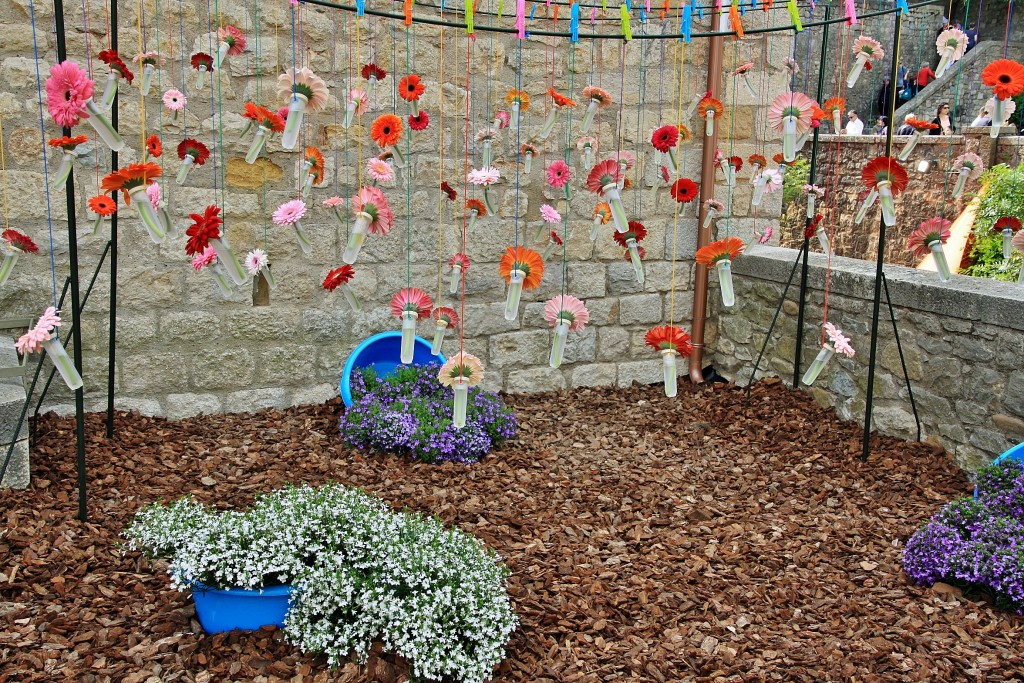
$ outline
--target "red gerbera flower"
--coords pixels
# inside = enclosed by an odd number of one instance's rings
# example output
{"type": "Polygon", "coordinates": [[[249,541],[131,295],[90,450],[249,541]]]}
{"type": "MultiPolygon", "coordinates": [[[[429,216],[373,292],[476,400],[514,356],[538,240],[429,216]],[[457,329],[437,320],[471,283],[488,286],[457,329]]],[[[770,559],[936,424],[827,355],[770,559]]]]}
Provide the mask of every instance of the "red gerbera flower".
{"type": "Polygon", "coordinates": [[[147,152],[150,157],[159,158],[162,153],[162,145],[160,139],[156,134],[151,134],[146,141],[146,146],[147,152]]]}
{"type": "Polygon", "coordinates": [[[679,132],[677,127],[672,125],[665,125],[660,127],[653,132],[651,141],[656,150],[666,153],[677,145],[679,136],[679,132]]]}
{"type": "Polygon", "coordinates": [[[364,79],[369,80],[373,78],[377,81],[381,81],[385,79],[387,75],[387,72],[373,63],[369,63],[364,65],[361,71],[361,74],[364,79]]]}
{"type": "Polygon", "coordinates": [[[202,67],[205,67],[208,72],[213,72],[213,58],[208,54],[203,52],[199,52],[191,56],[191,64],[194,69],[198,70],[202,67]]]}
{"type": "Polygon", "coordinates": [[[674,350],[681,356],[689,356],[693,350],[690,340],[690,336],[679,327],[674,325],[664,325],[652,329],[645,334],[645,341],[646,345],[657,351],[674,350]]]}
{"type": "Polygon", "coordinates": [[[773,161],[777,164],[784,164],[784,157],[782,153],[776,153],[773,157],[773,161]]]}
{"type": "Polygon", "coordinates": [[[61,148],[67,151],[74,151],[77,146],[84,143],[88,140],[88,137],[84,135],[70,137],[66,136],[59,138],[55,138],[48,141],[48,146],[57,148],[61,148]]]}
{"type": "Polygon", "coordinates": [[[214,205],[209,205],[203,214],[189,214],[194,223],[185,231],[189,237],[185,249],[187,255],[201,254],[209,245],[210,240],[220,238],[220,227],[224,222],[219,216],[220,208],[214,205]]]}
{"type": "Polygon", "coordinates": [[[673,183],[670,190],[671,195],[677,202],[684,203],[688,203],[694,200],[698,194],[698,185],[688,178],[680,178],[673,183]]]}
{"type": "Polygon", "coordinates": [[[419,76],[414,74],[410,74],[400,80],[398,91],[399,96],[406,100],[411,102],[416,101],[423,95],[425,88],[419,76]]]}
{"type": "Polygon", "coordinates": [[[1009,216],[1003,216],[998,219],[993,226],[993,230],[1000,232],[1006,229],[1009,229],[1015,232],[1021,229],[1022,225],[1020,218],[1009,216]]]}
{"type": "Polygon", "coordinates": [[[109,67],[111,71],[115,71],[130,84],[132,83],[134,76],[123,60],[119,56],[116,50],[102,50],[98,56],[109,67]]]}
{"type": "Polygon", "coordinates": [[[408,121],[410,129],[416,131],[420,131],[426,129],[429,123],[429,116],[424,110],[420,110],[417,114],[408,116],[408,121]]]}
{"type": "Polygon", "coordinates": [[[993,88],[995,96],[1001,99],[1010,99],[1024,92],[1024,66],[1012,60],[1006,59],[998,59],[989,64],[981,73],[981,77],[984,84],[993,88]]]}
{"type": "Polygon", "coordinates": [[[644,239],[647,233],[645,226],[638,221],[629,221],[627,232],[623,233],[616,231],[613,234],[614,241],[622,247],[628,247],[627,240],[631,238],[638,242],[644,239]]]}
{"type": "Polygon", "coordinates": [[[810,239],[816,234],[817,228],[823,217],[821,214],[816,214],[812,220],[810,221],[805,229],[804,234],[805,238],[810,239]]]}
{"type": "Polygon", "coordinates": [[[906,189],[909,179],[906,171],[895,158],[882,156],[876,158],[867,164],[862,170],[862,181],[870,188],[875,188],[879,182],[887,180],[890,182],[890,190],[894,196],[906,189]]]}
{"type": "Polygon", "coordinates": [[[478,217],[487,217],[486,206],[482,201],[475,199],[470,199],[466,201],[466,205],[467,213],[476,210],[478,217]]]}
{"type": "Polygon", "coordinates": [[[40,249],[29,236],[14,229],[6,229],[0,235],[11,247],[25,253],[37,253],[40,249]]]}
{"type": "Polygon", "coordinates": [[[446,181],[442,181],[441,186],[441,190],[446,196],[448,200],[453,201],[457,198],[457,194],[456,190],[449,185],[446,181]]]}
{"type": "Polygon", "coordinates": [[[354,268],[350,265],[346,264],[330,271],[327,275],[323,283],[323,288],[328,291],[333,291],[342,284],[347,284],[354,277],[354,268]]]}
{"type": "Polygon", "coordinates": [[[742,158],[738,156],[732,156],[725,161],[734,167],[734,171],[738,172],[742,169],[743,163],[742,158]]]}
{"type": "Polygon", "coordinates": [[[763,155],[754,153],[748,157],[748,162],[752,165],[756,164],[763,169],[767,167],[767,160],[763,155]]]}
{"type": "Polygon", "coordinates": [[[177,149],[177,153],[180,159],[184,160],[186,156],[191,156],[195,164],[200,166],[203,165],[210,155],[208,148],[203,143],[191,138],[186,138],[179,143],[177,149]]]}

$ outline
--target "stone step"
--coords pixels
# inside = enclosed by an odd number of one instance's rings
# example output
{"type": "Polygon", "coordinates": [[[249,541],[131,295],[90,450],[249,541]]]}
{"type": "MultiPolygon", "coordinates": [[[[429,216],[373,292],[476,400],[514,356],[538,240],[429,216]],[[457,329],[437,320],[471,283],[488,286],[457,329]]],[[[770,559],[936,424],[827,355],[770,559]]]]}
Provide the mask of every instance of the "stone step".
{"type": "MultiPolygon", "coordinates": [[[[11,443],[16,443],[6,471],[0,484],[0,488],[25,488],[30,484],[30,466],[27,419],[15,434],[15,429],[26,399],[26,394],[22,379],[18,377],[1,377],[0,382],[0,469],[2,469],[11,443]]],[[[10,368],[19,366],[13,338],[6,336],[0,336],[0,368],[10,368]]]]}

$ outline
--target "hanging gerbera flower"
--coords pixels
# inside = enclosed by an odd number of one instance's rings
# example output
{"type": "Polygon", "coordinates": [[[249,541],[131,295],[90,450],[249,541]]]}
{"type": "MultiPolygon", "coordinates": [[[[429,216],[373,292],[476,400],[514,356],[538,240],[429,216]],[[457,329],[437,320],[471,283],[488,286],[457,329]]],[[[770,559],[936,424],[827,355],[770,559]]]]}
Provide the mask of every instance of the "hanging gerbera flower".
{"type": "Polygon", "coordinates": [[[201,272],[203,268],[212,265],[217,262],[218,258],[216,251],[213,247],[206,247],[206,249],[201,252],[194,255],[191,261],[191,265],[196,272],[201,272]]]}
{"type": "Polygon", "coordinates": [[[372,157],[367,160],[367,173],[374,181],[382,183],[387,183],[392,181],[394,174],[392,167],[388,162],[376,157],[372,157]]]}
{"type": "Polygon", "coordinates": [[[471,215],[475,211],[478,217],[487,217],[487,212],[485,204],[481,201],[476,199],[468,199],[466,202],[466,211],[471,215]]]}
{"type": "Polygon", "coordinates": [[[69,128],[79,124],[81,118],[87,118],[89,114],[85,113],[85,103],[94,95],[94,83],[79,65],[69,60],[53,65],[46,83],[47,107],[49,113],[58,126],[69,128]]]}
{"type": "Polygon", "coordinates": [[[841,116],[845,110],[846,103],[843,97],[836,96],[826,99],[822,106],[823,111],[828,115],[835,117],[837,114],[841,116]]]}
{"type": "Polygon", "coordinates": [[[398,92],[399,96],[406,101],[413,102],[419,100],[425,90],[425,86],[423,85],[419,76],[414,74],[409,74],[401,79],[399,83],[398,92]]]}
{"type": "Polygon", "coordinates": [[[366,213],[372,218],[366,232],[370,234],[387,235],[394,224],[394,215],[383,192],[377,187],[363,187],[351,198],[351,207],[353,214],[366,213]]]}
{"type": "Polygon", "coordinates": [[[814,101],[802,93],[789,91],[778,95],[773,101],[768,110],[767,119],[770,126],[777,132],[784,132],[785,120],[789,117],[794,117],[796,125],[796,133],[801,134],[809,130],[811,124],[814,101]]]}
{"type": "Polygon", "coordinates": [[[931,253],[931,244],[937,241],[944,245],[951,236],[950,226],[952,225],[951,221],[939,217],[935,217],[921,222],[918,228],[911,233],[907,241],[907,248],[917,256],[922,258],[931,253]]]}
{"type": "Polygon", "coordinates": [[[224,222],[219,216],[220,208],[214,205],[209,205],[203,214],[189,214],[194,223],[185,231],[189,237],[185,249],[187,255],[194,255],[204,252],[209,246],[210,240],[220,239],[220,227],[224,222]]]}
{"type": "Polygon", "coordinates": [[[933,123],[929,121],[915,118],[910,118],[905,120],[905,124],[912,126],[917,131],[923,131],[937,129],[939,128],[938,124],[933,123]]]}
{"type": "Polygon", "coordinates": [[[651,142],[655,149],[663,153],[666,153],[677,145],[679,138],[679,132],[677,127],[672,125],[664,125],[655,130],[652,135],[651,142]]]}
{"type": "MultiPolygon", "coordinates": [[[[271,131],[279,133],[284,131],[286,124],[285,118],[278,113],[260,105],[257,109],[257,116],[256,121],[258,125],[271,131]]],[[[287,107],[283,108],[287,111],[287,107]]]]}
{"type": "Polygon", "coordinates": [[[453,201],[457,198],[457,193],[455,189],[450,186],[446,181],[442,181],[440,187],[441,191],[446,197],[449,201],[453,201]]]}
{"type": "Polygon", "coordinates": [[[522,90],[510,89],[506,95],[505,100],[509,105],[517,104],[519,108],[520,112],[525,112],[529,109],[530,103],[530,98],[529,94],[522,90]]]}
{"type": "Polygon", "coordinates": [[[393,114],[388,113],[380,116],[372,123],[370,134],[372,139],[381,147],[387,147],[394,146],[401,138],[402,130],[403,126],[400,118],[393,114]]]}
{"type": "Polygon", "coordinates": [[[604,195],[603,188],[610,185],[617,185],[623,177],[620,166],[617,160],[613,159],[608,159],[597,163],[591,170],[588,175],[587,182],[587,189],[592,192],[600,196],[604,195]]]}
{"type": "Polygon", "coordinates": [[[157,51],[148,51],[137,54],[133,57],[133,62],[137,63],[144,66],[148,66],[159,67],[163,60],[157,51]]]}
{"type": "Polygon", "coordinates": [[[213,72],[214,69],[212,56],[204,52],[199,52],[192,55],[191,60],[191,65],[193,69],[200,71],[204,69],[208,72],[213,72]]]}
{"type": "Polygon", "coordinates": [[[978,154],[971,152],[965,152],[954,159],[951,169],[953,172],[958,173],[963,169],[968,169],[969,173],[969,179],[974,180],[980,177],[984,169],[984,163],[982,159],[978,154]]]}
{"type": "Polygon", "coordinates": [[[756,154],[751,154],[748,158],[748,163],[753,166],[755,166],[759,169],[765,169],[767,166],[767,160],[763,155],[755,153],[756,154]]]}
{"type": "Polygon", "coordinates": [[[547,94],[553,99],[553,104],[557,107],[576,107],[577,103],[572,99],[561,94],[554,90],[554,88],[549,88],[547,94]]]}
{"type": "Polygon", "coordinates": [[[341,285],[349,283],[354,276],[354,269],[349,263],[329,271],[322,284],[325,290],[332,292],[341,285]]]}
{"type": "Polygon", "coordinates": [[[269,258],[266,252],[262,249],[258,248],[253,248],[246,256],[244,263],[246,269],[250,275],[255,276],[259,275],[260,271],[269,265],[269,258]]]}
{"type": "Polygon", "coordinates": [[[533,250],[520,246],[507,248],[499,263],[499,273],[508,283],[511,279],[512,270],[517,270],[524,273],[523,287],[528,290],[538,288],[543,277],[544,263],[539,254],[533,250]]]}
{"type": "Polygon", "coordinates": [[[449,267],[459,267],[462,273],[467,272],[470,265],[470,260],[465,253],[457,253],[450,258],[449,263],[449,267]]]}
{"type": "Polygon", "coordinates": [[[573,296],[560,294],[545,302],[544,319],[553,327],[563,323],[569,325],[569,331],[582,332],[589,321],[589,313],[583,301],[573,296]]]}
{"type": "Polygon", "coordinates": [[[695,260],[700,264],[710,268],[716,265],[720,261],[727,260],[733,260],[743,253],[745,246],[742,240],[736,237],[727,237],[719,240],[697,250],[695,260]]]}
{"type": "Polygon", "coordinates": [[[302,95],[307,99],[307,108],[311,111],[317,111],[324,108],[328,102],[329,94],[327,84],[311,70],[307,68],[288,68],[285,73],[278,76],[278,94],[281,99],[291,100],[293,94],[302,95]]]}
{"type": "Polygon", "coordinates": [[[690,340],[690,335],[677,326],[673,325],[664,325],[649,330],[645,336],[645,344],[657,352],[672,350],[682,356],[689,356],[693,350],[690,340]]]}
{"type": "Polygon", "coordinates": [[[162,155],[162,145],[160,139],[156,134],[151,134],[146,141],[146,151],[149,157],[158,158],[162,155]]]}
{"type": "Polygon", "coordinates": [[[88,201],[88,205],[91,210],[99,216],[108,217],[116,212],[117,208],[117,203],[110,197],[104,194],[92,196],[88,201]]]}
{"type": "Polygon", "coordinates": [[[1007,59],[997,59],[985,67],[981,74],[982,81],[985,85],[993,88],[994,95],[998,98],[1003,100],[1012,99],[1024,91],[1024,66],[1015,61],[1007,59]]]}
{"type": "Polygon", "coordinates": [[[554,188],[560,189],[565,187],[570,180],[572,175],[572,169],[562,160],[556,160],[550,164],[546,171],[547,180],[549,184],[554,188]]]}
{"type": "Polygon", "coordinates": [[[856,57],[863,56],[872,61],[882,59],[885,53],[881,46],[880,42],[866,35],[861,35],[853,42],[853,52],[856,57]]]}
{"type": "Polygon", "coordinates": [[[14,229],[5,229],[0,235],[8,247],[23,253],[38,253],[39,249],[35,242],[29,236],[14,229]]]}
{"type": "Polygon", "coordinates": [[[721,101],[709,95],[701,99],[697,108],[698,115],[702,118],[706,118],[709,111],[713,111],[716,117],[720,117],[724,112],[724,107],[721,101]]]}
{"type": "Polygon", "coordinates": [[[500,177],[500,173],[496,167],[486,167],[479,169],[474,169],[467,175],[467,181],[474,185],[487,187],[497,182],[500,177]]]}
{"type": "Polygon", "coordinates": [[[680,145],[691,141],[693,136],[691,130],[686,126],[681,123],[678,127],[680,145]]]}
{"type": "Polygon", "coordinates": [[[105,192],[123,191],[125,203],[130,205],[130,193],[132,189],[143,186],[147,186],[163,174],[160,166],[152,162],[148,162],[141,164],[133,164],[112,172],[103,178],[101,186],[105,192]]]}
{"type": "Polygon", "coordinates": [[[183,110],[187,102],[185,95],[180,91],[172,88],[165,91],[162,97],[163,104],[168,110],[175,114],[183,110]]]}
{"type": "Polygon", "coordinates": [[[88,137],[84,135],[70,137],[66,136],[59,138],[50,139],[47,144],[51,147],[58,148],[70,153],[75,153],[78,146],[87,142],[88,137]]]}
{"type": "Polygon", "coordinates": [[[314,175],[314,184],[318,184],[322,181],[325,170],[325,161],[322,153],[316,146],[307,146],[304,151],[303,158],[304,162],[311,165],[307,173],[314,175]]]}
{"type": "Polygon", "coordinates": [[[495,127],[499,129],[504,129],[509,127],[510,123],[510,116],[508,112],[503,110],[499,110],[495,115],[495,127]]]}
{"type": "Polygon", "coordinates": [[[305,215],[307,208],[304,201],[300,199],[295,199],[284,203],[275,210],[272,217],[273,222],[278,225],[292,225],[300,221],[305,215]]]}
{"type": "Polygon", "coordinates": [[[673,183],[670,189],[671,196],[679,203],[688,203],[693,201],[698,195],[698,185],[688,178],[680,178],[673,183]]]}
{"type": "Polygon", "coordinates": [[[464,351],[460,351],[448,359],[441,367],[438,374],[438,379],[441,384],[451,387],[458,381],[464,382],[470,386],[474,386],[483,380],[483,367],[480,359],[464,351]]]}
{"type": "Polygon", "coordinates": [[[368,63],[362,67],[361,74],[362,78],[369,81],[371,80],[379,82],[385,79],[387,75],[386,71],[378,66],[374,63],[368,63]]]}
{"type": "Polygon", "coordinates": [[[129,85],[133,82],[134,75],[121,58],[116,50],[109,49],[100,51],[98,55],[99,59],[107,65],[111,73],[115,73],[126,80],[129,85]]]}
{"type": "Polygon", "coordinates": [[[423,110],[419,110],[418,114],[410,114],[408,117],[408,123],[411,130],[416,131],[421,131],[427,128],[429,123],[429,115],[423,110]]]}
{"type": "Polygon", "coordinates": [[[225,25],[218,30],[219,41],[228,45],[227,55],[232,56],[236,56],[242,54],[245,50],[247,43],[245,33],[233,25],[225,25]]]}
{"type": "Polygon", "coordinates": [[[400,289],[393,297],[390,304],[391,313],[396,317],[403,318],[403,313],[410,312],[415,312],[419,320],[429,317],[433,306],[433,302],[430,296],[424,291],[418,288],[412,287],[400,289]]]}
{"type": "Polygon", "coordinates": [[[199,141],[192,138],[185,138],[179,144],[177,148],[177,152],[179,159],[184,160],[186,156],[192,157],[193,161],[196,165],[204,165],[206,160],[210,157],[210,153],[206,145],[199,141]]]}
{"type": "Polygon", "coordinates": [[[628,242],[631,239],[636,242],[640,242],[646,237],[647,233],[646,227],[638,221],[628,221],[628,232],[621,233],[616,230],[613,234],[613,240],[623,248],[629,247],[628,242]]]}
{"type": "Polygon", "coordinates": [[[992,229],[997,232],[1001,232],[1009,230],[1012,234],[1022,229],[1022,223],[1019,218],[1011,216],[1001,216],[994,224],[992,229]]]}
{"type": "Polygon", "coordinates": [[[870,161],[862,170],[861,177],[866,186],[871,189],[875,189],[879,182],[886,181],[890,182],[890,190],[894,196],[906,189],[909,179],[906,171],[895,158],[882,156],[870,161]]]}
{"type": "Polygon", "coordinates": [[[852,358],[855,354],[853,347],[849,344],[850,339],[843,334],[840,328],[829,322],[824,323],[824,330],[830,342],[833,346],[836,352],[843,354],[852,358]]]}
{"type": "Polygon", "coordinates": [[[547,204],[543,204],[539,210],[543,221],[550,224],[561,224],[561,216],[559,212],[551,206],[547,204]]]}
{"type": "Polygon", "coordinates": [[[450,307],[436,307],[431,314],[431,318],[438,322],[443,322],[446,328],[451,329],[457,328],[460,320],[456,311],[450,307]]]}

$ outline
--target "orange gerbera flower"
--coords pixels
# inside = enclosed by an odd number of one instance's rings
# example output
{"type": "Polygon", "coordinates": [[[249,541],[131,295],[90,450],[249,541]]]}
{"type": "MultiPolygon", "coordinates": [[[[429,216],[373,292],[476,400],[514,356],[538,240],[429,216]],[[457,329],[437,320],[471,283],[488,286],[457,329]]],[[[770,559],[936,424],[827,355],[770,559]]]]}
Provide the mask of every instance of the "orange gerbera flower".
{"type": "Polygon", "coordinates": [[[693,136],[691,130],[687,126],[680,124],[678,127],[680,143],[685,143],[691,141],[693,136]]]}
{"type": "Polygon", "coordinates": [[[280,114],[262,106],[257,106],[257,116],[256,120],[258,125],[278,133],[283,132],[286,124],[284,119],[280,114]]]}
{"type": "Polygon", "coordinates": [[[466,208],[468,212],[476,210],[478,217],[485,217],[487,213],[485,205],[482,201],[475,199],[468,199],[466,202],[466,208]]]}
{"type": "Polygon", "coordinates": [[[313,163],[308,173],[312,173],[314,177],[314,184],[319,184],[322,180],[325,168],[323,155],[319,149],[313,146],[307,146],[304,152],[304,160],[313,163]]]}
{"type": "Polygon", "coordinates": [[[837,109],[842,113],[845,109],[845,102],[844,98],[836,96],[838,97],[831,97],[824,102],[822,107],[826,113],[832,114],[833,110],[837,109]]]}
{"type": "Polygon", "coordinates": [[[508,247],[499,264],[499,274],[509,283],[512,270],[519,270],[525,273],[524,288],[528,290],[537,288],[540,284],[543,276],[544,264],[540,255],[535,251],[520,246],[508,247]]]}
{"type": "Polygon", "coordinates": [[[79,136],[55,138],[48,141],[48,145],[55,148],[61,148],[67,151],[72,151],[79,145],[85,143],[88,139],[88,137],[84,135],[79,136]]]}
{"type": "Polygon", "coordinates": [[[894,196],[905,190],[909,181],[907,172],[895,158],[882,156],[876,158],[867,164],[862,170],[862,180],[868,188],[876,188],[878,183],[886,180],[890,181],[890,191],[894,196]]]}
{"type": "Polygon", "coordinates": [[[716,118],[724,113],[724,108],[721,101],[711,96],[706,96],[700,100],[697,110],[699,114],[702,118],[706,118],[707,112],[710,110],[714,110],[716,118]]]}
{"type": "Polygon", "coordinates": [[[565,106],[572,107],[576,107],[577,103],[573,100],[557,92],[553,88],[549,88],[548,93],[552,98],[555,106],[561,107],[565,106]]]}
{"type": "Polygon", "coordinates": [[[101,185],[102,189],[106,192],[122,191],[125,203],[130,205],[130,198],[129,191],[137,187],[149,185],[163,173],[160,166],[152,161],[140,164],[131,164],[126,167],[112,172],[103,178],[101,185]]]}
{"type": "Polygon", "coordinates": [[[774,153],[772,160],[777,164],[784,164],[784,157],[782,153],[776,153],[775,155],[774,153]]]}
{"type": "Polygon", "coordinates": [[[260,119],[260,111],[261,107],[251,102],[246,102],[244,105],[244,112],[242,117],[258,123],[260,119]]]}
{"type": "Polygon", "coordinates": [[[376,119],[372,124],[370,133],[371,137],[379,146],[383,147],[394,146],[400,140],[403,126],[401,119],[397,116],[393,114],[383,114],[376,119]]]}
{"type": "Polygon", "coordinates": [[[160,139],[156,134],[151,134],[146,141],[146,147],[148,155],[155,158],[159,158],[162,153],[162,145],[160,139]]]}
{"type": "Polygon", "coordinates": [[[645,334],[645,341],[646,345],[657,351],[674,350],[681,356],[689,356],[693,350],[689,335],[678,326],[670,325],[664,325],[652,329],[645,334]]]}
{"type": "Polygon", "coordinates": [[[88,205],[93,212],[104,217],[109,216],[116,212],[117,208],[116,202],[110,197],[104,194],[100,194],[90,198],[88,201],[88,205]]]}
{"type": "Polygon", "coordinates": [[[993,88],[995,96],[1001,99],[1010,99],[1024,92],[1024,66],[1015,61],[1007,59],[998,59],[989,64],[981,73],[982,80],[984,84],[993,88]]]}
{"type": "Polygon", "coordinates": [[[742,240],[736,237],[727,237],[701,248],[696,252],[695,259],[700,264],[710,268],[715,265],[720,261],[728,259],[733,260],[739,256],[743,251],[745,246],[742,240]]]}
{"type": "Polygon", "coordinates": [[[811,115],[812,121],[821,121],[828,116],[827,112],[823,110],[815,104],[812,107],[811,115]]]}
{"type": "Polygon", "coordinates": [[[611,220],[612,216],[610,205],[606,202],[600,202],[595,206],[594,213],[594,218],[600,220],[602,224],[606,224],[611,220]]]}
{"type": "Polygon", "coordinates": [[[751,165],[758,164],[762,169],[767,168],[767,160],[763,155],[755,153],[748,157],[748,161],[751,165]]]}
{"type": "Polygon", "coordinates": [[[527,92],[519,90],[512,89],[506,94],[505,101],[510,105],[518,101],[521,113],[527,111],[530,105],[530,97],[527,92]]]}
{"type": "Polygon", "coordinates": [[[398,91],[399,96],[408,102],[417,101],[423,95],[425,88],[419,76],[414,74],[409,74],[401,79],[399,84],[398,91]]]}

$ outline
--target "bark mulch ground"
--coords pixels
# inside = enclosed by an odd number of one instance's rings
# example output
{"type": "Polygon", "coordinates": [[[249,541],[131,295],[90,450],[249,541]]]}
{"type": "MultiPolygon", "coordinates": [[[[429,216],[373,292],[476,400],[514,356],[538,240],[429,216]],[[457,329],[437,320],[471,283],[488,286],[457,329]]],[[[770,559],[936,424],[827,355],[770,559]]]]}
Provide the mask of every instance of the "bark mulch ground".
{"type": "Polygon", "coordinates": [[[340,402],[253,415],[216,415],[175,422],[121,413],[115,439],[102,438],[101,415],[89,415],[89,524],[77,522],[72,420],[47,416],[40,422],[30,490],[0,492],[6,529],[0,537],[0,681],[391,681],[402,672],[385,659],[335,670],[285,644],[277,631],[209,636],[200,631],[189,596],[171,591],[162,569],[118,548],[118,535],[141,505],[190,493],[221,506],[246,506],[255,494],[291,482],[341,482],[362,487],[397,506],[431,513],[476,535],[507,557],[513,574],[509,588],[521,622],[495,681],[1024,681],[1024,620],[996,610],[983,596],[964,596],[950,587],[918,588],[902,574],[900,559],[906,537],[941,505],[971,487],[947,456],[930,446],[878,437],[870,461],[860,462],[860,429],[817,407],[807,395],[770,380],[756,384],[749,408],[736,387],[682,385],[677,399],[665,399],[659,387],[608,388],[509,398],[521,422],[520,437],[476,466],[428,466],[396,457],[356,452],[342,445],[336,433],[340,402]]]}

